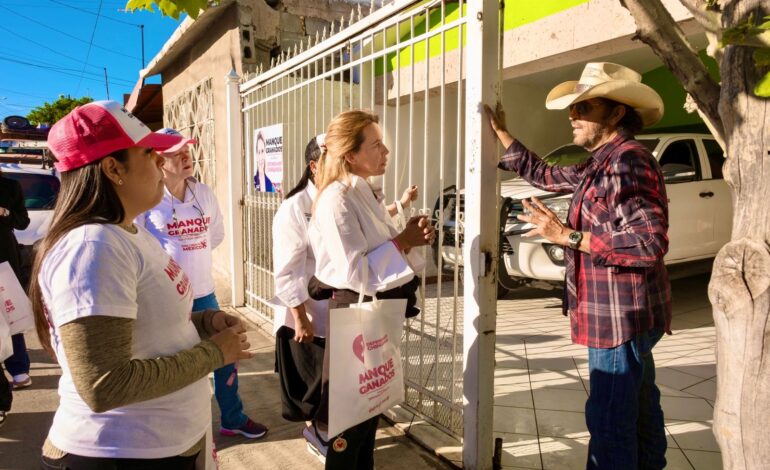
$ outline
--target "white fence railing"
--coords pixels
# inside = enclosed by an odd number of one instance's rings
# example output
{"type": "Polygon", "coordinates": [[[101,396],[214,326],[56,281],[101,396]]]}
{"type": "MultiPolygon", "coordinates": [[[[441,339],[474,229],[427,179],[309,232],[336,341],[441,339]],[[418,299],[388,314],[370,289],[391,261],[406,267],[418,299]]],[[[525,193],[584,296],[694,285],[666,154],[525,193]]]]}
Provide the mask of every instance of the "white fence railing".
{"type": "MultiPolygon", "coordinates": [[[[337,113],[350,108],[369,108],[379,114],[390,156],[389,168],[380,182],[389,201],[395,200],[411,183],[419,185],[419,197],[411,211],[430,215],[440,229],[437,245],[423,249],[430,266],[421,274],[423,286],[422,314],[405,323],[403,347],[406,381],[406,406],[453,436],[463,437],[463,410],[469,406],[478,407],[478,396],[464,396],[463,379],[469,368],[492,368],[493,356],[476,358],[480,364],[464,364],[464,358],[491,341],[465,322],[483,316],[494,318],[494,289],[478,283],[494,276],[494,262],[490,272],[479,272],[481,255],[496,256],[496,245],[487,242],[464,247],[463,197],[479,205],[478,195],[459,196],[467,178],[482,178],[478,149],[467,150],[466,137],[469,128],[475,133],[474,143],[481,133],[478,119],[468,128],[466,113],[477,113],[478,100],[467,112],[466,79],[468,55],[481,53],[481,38],[473,36],[478,45],[465,44],[470,10],[475,27],[479,27],[484,7],[496,18],[497,2],[485,0],[477,7],[462,1],[402,1],[386,6],[362,18],[361,13],[282,57],[267,70],[250,77],[240,86],[245,156],[243,167],[243,235],[245,304],[269,320],[273,312],[266,302],[273,294],[271,247],[271,219],[281,200],[281,193],[257,192],[254,177],[261,164],[257,163],[257,135],[282,136],[282,161],[272,166],[273,175],[282,170],[282,178],[271,185],[286,194],[304,171],[304,148],[309,139],[322,132],[337,113]],[[469,169],[465,152],[473,153],[476,167],[469,169]],[[464,258],[475,260],[463,268],[458,255],[465,250],[464,258]],[[493,302],[477,300],[491,295],[493,302]],[[474,312],[472,318],[465,318],[465,311],[474,312]],[[463,282],[463,272],[472,275],[463,282]],[[464,338],[464,329],[473,336],[464,338]]],[[[483,173],[487,185],[474,181],[475,190],[486,193],[487,215],[496,211],[494,163],[487,163],[483,173]]],[[[474,240],[481,243],[480,233],[497,233],[496,215],[483,221],[475,218],[474,240]]],[[[494,64],[497,60],[497,39],[494,35],[489,40],[494,64]]],[[[491,420],[482,425],[490,429],[481,433],[491,446],[491,420]]],[[[491,389],[488,408],[491,419],[491,389]]],[[[488,81],[496,78],[477,74],[488,81]]],[[[265,168],[271,173],[269,160],[265,168]]]]}

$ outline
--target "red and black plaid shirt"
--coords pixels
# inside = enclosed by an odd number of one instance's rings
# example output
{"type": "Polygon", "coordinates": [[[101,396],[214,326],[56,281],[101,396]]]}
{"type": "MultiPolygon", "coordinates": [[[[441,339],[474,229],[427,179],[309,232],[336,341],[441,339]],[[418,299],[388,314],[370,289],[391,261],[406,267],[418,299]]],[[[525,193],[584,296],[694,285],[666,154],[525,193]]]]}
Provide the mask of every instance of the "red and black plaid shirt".
{"type": "Polygon", "coordinates": [[[569,249],[565,249],[565,290],[564,313],[570,316],[572,342],[596,348],[610,348],[615,347],[653,328],[670,333],[671,313],[671,290],[663,258],[668,249],[668,218],[667,199],[664,181],[659,165],[648,149],[633,139],[621,134],[594,152],[591,159],[581,164],[568,167],[551,167],[516,141],[506,151],[499,164],[500,169],[514,171],[535,187],[552,192],[574,193],[568,213],[567,225],[572,229],[591,233],[590,254],[569,249]]]}

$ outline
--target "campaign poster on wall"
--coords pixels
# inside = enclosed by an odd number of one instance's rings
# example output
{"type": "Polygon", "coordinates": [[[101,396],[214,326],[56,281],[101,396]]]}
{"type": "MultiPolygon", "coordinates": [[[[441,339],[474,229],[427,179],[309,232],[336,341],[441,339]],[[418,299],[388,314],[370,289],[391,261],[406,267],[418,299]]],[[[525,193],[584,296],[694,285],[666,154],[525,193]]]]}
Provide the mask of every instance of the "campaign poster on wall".
{"type": "Polygon", "coordinates": [[[254,183],[256,191],[261,192],[282,192],[283,164],[283,124],[277,124],[271,126],[260,128],[254,130],[254,166],[255,170],[254,183]]]}

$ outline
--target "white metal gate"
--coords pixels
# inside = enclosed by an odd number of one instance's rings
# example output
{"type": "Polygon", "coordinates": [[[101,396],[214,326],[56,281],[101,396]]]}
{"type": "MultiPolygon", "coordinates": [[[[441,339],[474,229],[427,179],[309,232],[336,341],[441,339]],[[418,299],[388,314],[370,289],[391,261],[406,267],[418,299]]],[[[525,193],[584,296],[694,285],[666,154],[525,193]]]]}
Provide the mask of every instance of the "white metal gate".
{"type": "MultiPolygon", "coordinates": [[[[451,258],[462,251],[463,226],[460,205],[453,196],[441,197],[464,187],[466,178],[465,145],[466,113],[465,78],[467,10],[474,9],[463,1],[400,1],[378,9],[362,19],[360,11],[353,19],[343,19],[324,36],[314,38],[272,64],[271,68],[246,79],[240,87],[244,127],[244,244],[246,305],[271,320],[273,314],[264,301],[273,295],[271,248],[271,220],[280,202],[280,194],[257,193],[254,188],[254,130],[269,126],[283,124],[283,186],[287,193],[304,170],[304,146],[310,138],[325,131],[327,123],[338,113],[349,108],[369,108],[379,114],[386,143],[391,150],[389,167],[382,181],[387,200],[394,201],[410,183],[419,185],[419,197],[412,211],[431,215],[438,227],[450,227],[440,231],[437,246],[425,248],[426,259],[433,260],[422,274],[424,296],[421,315],[406,323],[403,345],[406,377],[406,405],[446,432],[459,437],[463,436],[463,408],[475,404],[476,397],[463,397],[463,347],[464,309],[463,268],[456,263],[446,267],[440,252],[451,258]]],[[[489,293],[485,289],[472,288],[470,296],[489,293]]],[[[474,272],[473,282],[493,273],[474,272]]],[[[484,250],[474,243],[473,250],[484,250]]]]}

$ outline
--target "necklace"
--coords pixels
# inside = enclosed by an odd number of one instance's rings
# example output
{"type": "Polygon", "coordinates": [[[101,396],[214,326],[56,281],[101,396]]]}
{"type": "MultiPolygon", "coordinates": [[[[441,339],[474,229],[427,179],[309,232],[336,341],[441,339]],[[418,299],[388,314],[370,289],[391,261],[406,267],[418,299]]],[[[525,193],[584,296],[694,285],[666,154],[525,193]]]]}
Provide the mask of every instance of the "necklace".
{"type": "Polygon", "coordinates": [[[131,224],[127,226],[120,224],[118,224],[121,228],[128,232],[132,234],[136,234],[139,232],[138,231],[137,227],[132,224],[134,223],[131,223],[131,224]]]}

